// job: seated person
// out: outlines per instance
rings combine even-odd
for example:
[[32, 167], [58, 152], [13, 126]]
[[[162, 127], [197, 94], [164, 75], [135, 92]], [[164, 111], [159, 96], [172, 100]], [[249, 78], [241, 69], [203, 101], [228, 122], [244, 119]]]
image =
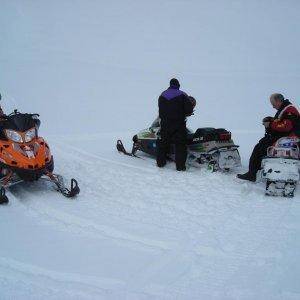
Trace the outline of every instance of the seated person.
[[279, 138], [287, 136], [296, 136], [300, 137], [300, 112], [289, 100], [285, 99], [283, 95], [278, 93], [270, 95], [270, 100], [271, 104], [277, 111], [274, 117], [267, 117], [263, 119], [263, 124], [265, 127], [266, 131], [265, 135], [258, 143], [254, 148], [251, 156], [249, 162], [249, 170], [244, 174], [238, 174], [237, 177], [241, 179], [256, 182], [256, 176], [257, 172], [261, 167], [261, 163], [263, 158], [267, 155], [267, 151], [268, 147], [272, 146]]

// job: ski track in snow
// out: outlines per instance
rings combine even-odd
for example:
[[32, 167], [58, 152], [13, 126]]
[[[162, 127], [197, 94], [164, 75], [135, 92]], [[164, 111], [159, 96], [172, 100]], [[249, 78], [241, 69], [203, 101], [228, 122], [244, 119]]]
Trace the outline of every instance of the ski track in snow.
[[[64, 274], [64, 273], [47, 270], [36, 266], [23, 263], [7, 258], [0, 257], [0, 269], [4, 271], [6, 281], [10, 280], [17, 285], [22, 287], [24, 285], [26, 289], [34, 291], [37, 289], [42, 288], [43, 296], [52, 297], [58, 297], [60, 293], [56, 293], [60, 290], [68, 289], [69, 284], [72, 288], [77, 285], [77, 291], [73, 293], [78, 297], [86, 295], [86, 289], [96, 292], [101, 292], [114, 289], [115, 290], [121, 289], [125, 286], [123, 282], [113, 279], [94, 277], [90, 276], [84, 277], [80, 274]], [[68, 296], [72, 296], [72, 291]], [[48, 289], [44, 289], [46, 285]]]
[[[245, 269], [257, 263], [263, 265], [270, 259], [279, 259], [281, 255], [280, 243], [276, 244], [277, 239], [285, 239], [289, 229], [283, 226], [293, 206], [298, 205], [296, 198], [292, 200], [265, 197], [261, 186], [250, 183], [242, 183], [235, 179], [235, 174], [212, 173], [192, 168], [185, 174], [177, 173], [170, 169], [157, 170], [153, 162], [145, 161], [138, 167], [133, 158], [122, 156], [115, 160], [105, 158], [62, 143], [55, 143], [56, 161], [58, 168], [58, 173], [63, 172], [68, 179], [76, 173], [81, 189], [81, 194], [76, 200], [59, 199], [60, 195], [53, 192], [53, 197], [42, 201], [41, 196], [51, 193], [42, 191], [42, 186], [46, 183], [15, 186], [11, 190], [10, 195], [12, 202], [8, 207], [23, 210], [26, 216], [57, 230], [97, 240], [108, 240], [128, 248], [156, 254], [156, 259], [142, 266], [137, 273], [129, 278], [103, 278], [48, 270], [41, 267], [19, 262], [11, 258], [0, 257], [0, 269], [5, 270], [0, 277], [0, 287], [5, 288], [5, 282], [17, 284], [21, 280], [21, 288], [39, 290], [41, 294], [54, 297], [64, 290], [65, 297], [93, 298], [100, 295], [104, 299], [115, 299], [127, 296], [131, 299], [155, 298], [170, 299], [192, 298], [196, 295], [213, 299], [230, 299], [234, 296], [249, 299], [257, 293], [267, 292], [263, 286], [257, 286], [258, 291], [233, 287], [231, 282], [238, 282]], [[152, 233], [147, 236], [148, 230], [156, 232], [159, 239], [152, 239]], [[271, 254], [265, 251], [270, 244], [274, 244]], [[58, 198], [61, 205], [55, 202]], [[103, 224], [109, 219], [109, 224]], [[74, 290], [74, 284], [79, 286]]]

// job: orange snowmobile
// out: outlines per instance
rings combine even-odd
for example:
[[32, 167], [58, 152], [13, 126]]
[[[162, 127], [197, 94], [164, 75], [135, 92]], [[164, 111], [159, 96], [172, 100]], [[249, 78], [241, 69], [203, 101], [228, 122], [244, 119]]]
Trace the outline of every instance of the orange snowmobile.
[[21, 113], [16, 110], [8, 116], [4, 115], [0, 116], [0, 204], [8, 203], [8, 199], [5, 188], [20, 182], [28, 182], [44, 179], [54, 183], [58, 191], [67, 197], [75, 197], [80, 191], [77, 181], [71, 178], [71, 187], [67, 188], [64, 183], [63, 177], [53, 173], [54, 167], [54, 163], [49, 146], [43, 138], [38, 136], [38, 130], [40, 125], [39, 114], [33, 114]]

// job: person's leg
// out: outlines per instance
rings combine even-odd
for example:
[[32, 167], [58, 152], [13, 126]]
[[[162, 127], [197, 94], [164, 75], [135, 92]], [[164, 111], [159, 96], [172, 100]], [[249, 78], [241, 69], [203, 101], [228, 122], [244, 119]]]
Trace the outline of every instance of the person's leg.
[[186, 165], [187, 152], [187, 148], [186, 144], [182, 143], [179, 143], [175, 144], [175, 153], [176, 169], [179, 171], [185, 171], [186, 169]]
[[256, 175], [258, 171], [261, 167], [261, 163], [264, 156], [266, 156], [268, 147], [272, 145], [273, 143], [273, 139], [269, 137], [263, 137], [254, 148], [251, 155], [249, 162], [249, 170], [247, 173], [243, 174], [238, 174], [239, 179], [243, 179], [251, 181], [256, 181]]
[[187, 149], [187, 135], [186, 126], [182, 126], [182, 127], [178, 129], [174, 135], [175, 149], [175, 155], [176, 169], [179, 171], [185, 171], [186, 169]]
[[251, 175], [256, 177], [258, 170], [260, 170], [261, 166], [262, 159], [267, 155], [267, 150], [273, 143], [273, 139], [272, 139], [268, 137], [263, 137], [259, 142], [254, 148], [251, 156], [249, 162], [249, 172]]
[[166, 164], [167, 154], [170, 147], [170, 139], [169, 134], [167, 130], [162, 128], [160, 133], [160, 137], [157, 141], [157, 156], [156, 160], [158, 168], [159, 167], [164, 167]]

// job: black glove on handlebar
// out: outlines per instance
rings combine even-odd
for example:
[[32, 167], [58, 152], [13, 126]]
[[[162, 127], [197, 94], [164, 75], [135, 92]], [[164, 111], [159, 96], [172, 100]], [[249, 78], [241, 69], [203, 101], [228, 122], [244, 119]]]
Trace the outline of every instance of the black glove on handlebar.
[[275, 119], [272, 117], [268, 116], [266, 117], [262, 120], [263, 124], [265, 122], [271, 122]]

